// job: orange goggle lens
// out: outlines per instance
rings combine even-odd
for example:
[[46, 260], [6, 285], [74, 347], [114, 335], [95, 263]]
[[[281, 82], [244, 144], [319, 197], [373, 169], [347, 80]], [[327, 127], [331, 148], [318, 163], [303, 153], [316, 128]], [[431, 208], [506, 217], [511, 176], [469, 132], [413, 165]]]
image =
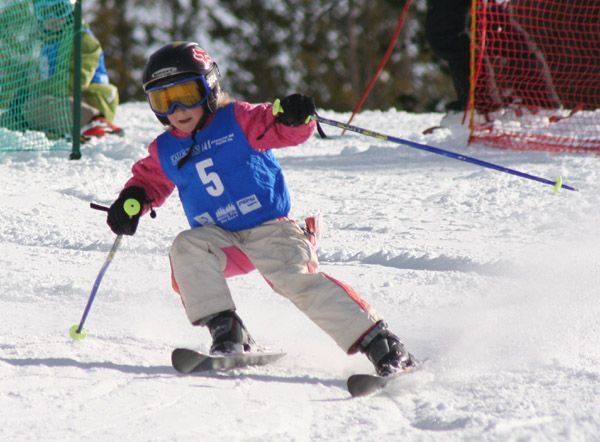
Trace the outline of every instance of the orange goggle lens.
[[147, 90], [147, 97], [151, 108], [157, 115], [166, 116], [174, 112], [175, 109], [178, 105], [186, 108], [192, 108], [198, 106], [206, 101], [207, 95], [205, 91], [204, 82], [198, 77], [193, 79], [186, 79], [179, 82], [169, 84], [153, 89]]

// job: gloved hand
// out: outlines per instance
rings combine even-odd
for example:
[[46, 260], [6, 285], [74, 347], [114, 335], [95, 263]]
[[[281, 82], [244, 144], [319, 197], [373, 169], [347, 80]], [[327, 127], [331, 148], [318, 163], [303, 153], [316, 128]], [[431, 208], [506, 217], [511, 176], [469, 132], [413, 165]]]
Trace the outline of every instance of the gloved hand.
[[316, 110], [314, 99], [311, 97], [295, 93], [280, 100], [276, 99], [273, 105], [273, 113], [276, 117], [276, 120], [281, 123], [288, 126], [299, 126], [307, 123], [310, 121], [310, 117], [315, 114]]
[[113, 232], [118, 235], [133, 235], [136, 231], [144, 203], [149, 202], [145, 190], [140, 187], [133, 186], [124, 189], [119, 196], [109, 208], [107, 219], [107, 223]]

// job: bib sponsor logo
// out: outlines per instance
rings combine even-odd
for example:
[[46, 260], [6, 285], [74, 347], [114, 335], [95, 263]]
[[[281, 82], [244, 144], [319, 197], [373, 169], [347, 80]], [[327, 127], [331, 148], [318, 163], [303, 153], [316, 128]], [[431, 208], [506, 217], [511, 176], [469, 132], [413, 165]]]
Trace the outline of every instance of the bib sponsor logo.
[[[230, 133], [226, 135], [215, 139], [206, 140], [199, 144], [195, 144], [192, 148], [192, 151], [191, 155], [194, 156], [212, 149], [229, 143], [234, 142], [235, 137], [233, 133]], [[182, 150], [177, 152], [170, 156], [170, 160], [172, 165], [177, 165], [180, 160], [185, 156], [188, 155], [188, 150]]]
[[208, 53], [201, 49], [197, 48], [193, 48], [192, 51], [192, 55], [194, 59], [200, 62], [207, 64], [211, 64], [212, 60]]
[[210, 140], [211, 145], [214, 146], [220, 146], [224, 144], [233, 142], [234, 140], [234, 133], [230, 133], [222, 137], [212, 140]]
[[228, 204], [227, 206], [219, 208], [216, 212], [216, 216], [219, 223], [224, 223], [233, 220], [239, 216], [238, 210], [236, 208], [233, 204]]
[[174, 67], [166, 67], [158, 70], [152, 73], [152, 79], [159, 79], [164, 77], [168, 77], [172, 75], [174, 75], [178, 73], [178, 68], [173, 66]]
[[200, 225], [204, 225], [215, 224], [214, 220], [213, 219], [208, 212], [205, 212], [201, 214], [194, 217], [194, 220], [198, 222]]
[[185, 150], [181, 150], [175, 153], [176, 154], [171, 155], [170, 160], [172, 165], [177, 165], [180, 160], [187, 155], [187, 151]]
[[255, 194], [246, 197], [241, 199], [236, 202], [236, 203], [241, 213], [245, 215], [249, 213], [262, 207], [258, 199]]

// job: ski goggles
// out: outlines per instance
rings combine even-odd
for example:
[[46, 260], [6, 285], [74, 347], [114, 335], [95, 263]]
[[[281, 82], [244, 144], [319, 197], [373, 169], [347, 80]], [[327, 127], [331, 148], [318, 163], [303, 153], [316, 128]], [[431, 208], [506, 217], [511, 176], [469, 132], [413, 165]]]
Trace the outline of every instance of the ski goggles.
[[206, 102], [210, 93], [210, 89], [206, 81], [205, 76], [188, 77], [158, 86], [149, 88], [146, 92], [147, 99], [152, 110], [155, 114], [162, 117], [166, 117], [174, 112], [177, 106], [189, 109], [199, 106]]

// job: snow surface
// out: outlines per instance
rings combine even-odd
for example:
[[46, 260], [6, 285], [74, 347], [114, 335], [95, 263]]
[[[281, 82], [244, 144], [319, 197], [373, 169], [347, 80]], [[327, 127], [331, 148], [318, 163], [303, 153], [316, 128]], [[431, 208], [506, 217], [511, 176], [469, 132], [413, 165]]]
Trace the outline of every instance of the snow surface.
[[[170, 350], [180, 345], [206, 350], [210, 342], [206, 330], [189, 326], [178, 297], [171, 291], [168, 249], [175, 234], [187, 226], [176, 195], [159, 209], [157, 219], [143, 218], [136, 235], [125, 239], [106, 273], [86, 323], [88, 338], [78, 343], [70, 339], [68, 329], [79, 322], [94, 281], [114, 240], [103, 213], [89, 209], [90, 201], [110, 205], [129, 175], [131, 163], [145, 155], [146, 145], [161, 129], [143, 102], [123, 105], [116, 121], [127, 130], [124, 138], [111, 136], [85, 144], [81, 161], [68, 161], [66, 152], [0, 153], [0, 268], [0, 441], [305, 441], [600, 440], [600, 278], [599, 259], [600, 170], [597, 156], [506, 151], [465, 144], [466, 132], [457, 126], [424, 137], [420, 131], [439, 122], [441, 114], [409, 114], [395, 111], [362, 113], [353, 121], [356, 125], [448, 149], [551, 179], [560, 176], [580, 192], [553, 192], [550, 186], [372, 138], [324, 127], [331, 137], [323, 141], [315, 136], [302, 146], [278, 152], [295, 201], [292, 216], [300, 218], [314, 210], [322, 211], [326, 228], [320, 245], [321, 269], [354, 286], [385, 318], [417, 357], [430, 359], [424, 370], [404, 378], [383, 394], [351, 400], [344, 386], [348, 374], [373, 370], [363, 355], [346, 356], [327, 336], [284, 299], [272, 293], [257, 273], [230, 280], [242, 316], [258, 343], [288, 352], [286, 357], [272, 366], [239, 370], [233, 373], [180, 376], [170, 366]], [[322, 111], [324, 116], [346, 122], [348, 115]]]

